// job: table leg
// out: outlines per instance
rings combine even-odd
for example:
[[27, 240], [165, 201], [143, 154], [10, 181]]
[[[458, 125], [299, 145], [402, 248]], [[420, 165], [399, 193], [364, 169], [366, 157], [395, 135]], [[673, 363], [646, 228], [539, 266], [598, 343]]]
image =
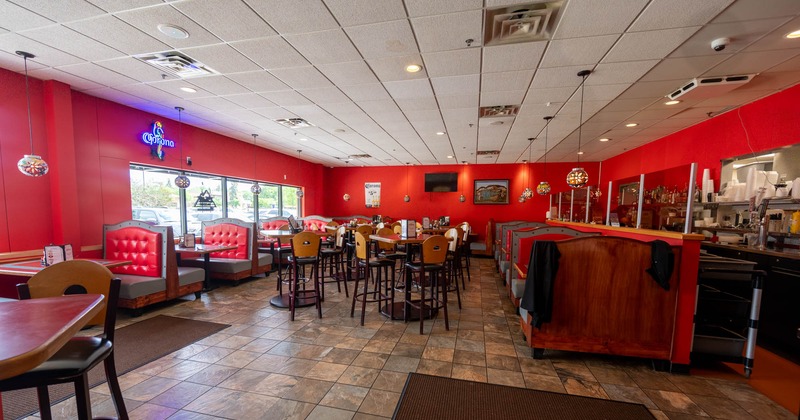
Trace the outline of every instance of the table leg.
[[214, 289], [211, 287], [210, 276], [210, 253], [203, 254], [204, 260], [204, 269], [205, 273], [204, 284], [204, 292], [208, 292]]

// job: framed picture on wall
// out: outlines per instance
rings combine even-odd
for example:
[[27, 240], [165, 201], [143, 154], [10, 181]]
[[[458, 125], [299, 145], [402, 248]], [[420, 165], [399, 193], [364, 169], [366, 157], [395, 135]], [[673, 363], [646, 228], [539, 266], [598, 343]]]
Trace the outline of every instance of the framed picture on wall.
[[508, 190], [509, 188], [509, 180], [505, 179], [496, 179], [492, 180], [474, 180], [474, 204], [509, 204]]

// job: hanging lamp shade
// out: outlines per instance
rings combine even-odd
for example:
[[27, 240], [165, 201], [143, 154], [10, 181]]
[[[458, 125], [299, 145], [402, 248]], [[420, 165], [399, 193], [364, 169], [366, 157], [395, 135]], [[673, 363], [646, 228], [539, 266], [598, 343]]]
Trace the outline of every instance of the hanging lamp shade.
[[16, 51], [16, 54], [24, 58], [26, 96], [29, 128], [29, 138], [31, 153], [25, 155], [18, 161], [17, 166], [20, 171], [25, 175], [33, 177], [39, 177], [48, 173], [49, 167], [47, 163], [43, 160], [41, 156], [34, 153], [33, 145], [32, 126], [30, 98], [27, 63], [27, 59], [31, 58], [35, 58], [35, 55], [22, 51]]
[[[587, 172], [581, 167], [579, 166], [572, 169], [567, 175], [566, 180], [568, 185], [572, 188], [576, 189], [581, 188], [587, 185], [589, 181], [589, 177]], [[578, 151], [578, 162], [580, 166], [580, 155], [582, 154], [581, 147], [582, 127], [583, 119], [582, 115], [583, 111], [585, 81], [587, 76], [591, 73], [591, 70], [580, 70], [577, 75], [582, 78], [581, 87], [581, 98], [580, 107], [579, 128]]]
[[[549, 122], [555, 117], [551, 116], [546, 116], [543, 118], [546, 122], [545, 131], [545, 142], [544, 165], [544, 176], [546, 180], [547, 177], [547, 161], [548, 145], [547, 147], [548, 136]], [[551, 187], [549, 182], [545, 180], [546, 181], [541, 181], [537, 186], [536, 190], [538, 194], [543, 196], [549, 194], [551, 191]]]
[[409, 171], [409, 169], [408, 169], [410, 164], [408, 161], [406, 164], [407, 171], [406, 169], [406, 188], [407, 192], [403, 199], [403, 201], [407, 203], [411, 201], [411, 198], [409, 194], [408, 193]]
[[550, 193], [551, 189], [549, 182], [545, 181], [541, 181], [537, 186], [537, 193], [540, 195], [546, 195]]
[[[301, 199], [304, 195], [304, 191], [303, 193], [302, 187], [298, 187], [297, 191], [296, 192], [296, 196]], [[302, 152], [302, 150], [297, 150], [298, 154], [298, 178], [299, 180], [300, 170], [301, 172], [300, 163], [300, 156]]]
[[183, 165], [182, 144], [182, 111], [185, 109], [181, 107], [174, 107], [178, 112], [179, 122], [178, 141], [180, 146], [181, 170], [181, 174], [175, 178], [174, 183], [177, 187], [181, 189], [187, 189], [190, 185], [190, 181], [188, 177], [183, 173]]
[[[256, 137], [257, 139], [258, 134], [252, 134], [254, 141], [254, 153], [253, 151], [254, 159], [254, 179], [258, 170], [256, 170], [257, 166], [256, 152], [257, 150], [257, 142]], [[262, 190], [260, 185], [257, 180], [250, 186], [250, 191], [255, 195], [259, 195]]]

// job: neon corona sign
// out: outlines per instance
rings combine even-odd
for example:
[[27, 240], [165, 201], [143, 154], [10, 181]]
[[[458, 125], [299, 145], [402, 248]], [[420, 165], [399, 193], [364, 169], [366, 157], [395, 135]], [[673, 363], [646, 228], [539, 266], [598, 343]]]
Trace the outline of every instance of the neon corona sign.
[[164, 132], [162, 123], [159, 120], [153, 123], [151, 131], [142, 133], [141, 140], [151, 148], [151, 155], [161, 160], [164, 160], [165, 154], [164, 147], [175, 148], [175, 141], [164, 138]]

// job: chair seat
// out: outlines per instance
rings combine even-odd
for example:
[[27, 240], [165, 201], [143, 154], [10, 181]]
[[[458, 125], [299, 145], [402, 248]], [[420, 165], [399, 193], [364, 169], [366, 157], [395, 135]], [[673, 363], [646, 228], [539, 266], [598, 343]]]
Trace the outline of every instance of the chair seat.
[[345, 253], [343, 248], [326, 248], [328, 249], [323, 249], [319, 252], [324, 256], [331, 256]]
[[395, 252], [393, 253], [383, 254], [379, 254], [379, 258], [383, 258], [395, 260], [400, 259], [405, 259], [408, 255], [404, 252]]
[[[372, 267], [383, 267], [387, 266], [391, 267], [394, 266], [395, 262], [393, 260], [389, 259], [377, 259], [373, 260], [369, 260], [369, 266]], [[359, 261], [359, 266], [363, 266], [362, 267], [366, 265], [363, 261]]]
[[44, 382], [55, 383], [68, 381], [88, 371], [108, 356], [114, 348], [111, 341], [97, 337], [74, 337], [49, 359], [38, 366], [23, 374], [0, 382], [0, 390], [6, 381], [12, 382], [18, 386], [25, 383], [30, 384], [22, 387], [31, 387]]
[[309, 257], [303, 257], [295, 258], [290, 256], [290, 261], [296, 260], [297, 265], [298, 264], [312, 264], [316, 263], [319, 259], [315, 256]]
[[432, 271], [443, 270], [442, 264], [426, 264], [422, 265], [418, 262], [410, 262], [405, 264], [406, 267], [413, 271], [421, 271], [419, 270]]

